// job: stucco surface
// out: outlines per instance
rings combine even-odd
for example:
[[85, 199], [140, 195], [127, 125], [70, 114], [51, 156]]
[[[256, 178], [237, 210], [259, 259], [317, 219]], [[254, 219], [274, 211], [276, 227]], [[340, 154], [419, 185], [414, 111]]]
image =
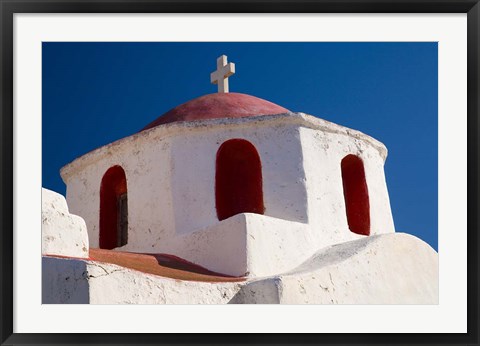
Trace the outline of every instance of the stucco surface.
[[349, 229], [345, 204], [341, 168], [341, 162], [343, 158], [350, 154], [357, 156], [363, 161], [370, 205], [370, 235], [390, 233], [395, 231], [386, 181], [384, 173], [384, 158], [375, 147], [367, 141], [360, 140], [347, 133], [329, 133], [322, 130], [307, 128], [300, 128], [300, 135], [303, 151], [303, 163], [305, 175], [305, 186], [307, 193], [307, 200], [309, 220], [309, 224], [319, 231], [321, 247], [350, 240], [360, 239], [357, 234], [344, 231]]
[[428, 244], [410, 235], [399, 233], [374, 236], [333, 246], [320, 250], [303, 263], [292, 270], [279, 275], [261, 278], [254, 278], [241, 282], [203, 282], [182, 280], [147, 274], [110, 263], [104, 263], [87, 260], [43, 257], [43, 303], [135, 304], [224, 304], [228, 303], [243, 304], [438, 304], [438, 255]]
[[438, 304], [439, 295], [438, 278], [438, 255], [428, 244], [413, 236], [401, 233], [374, 236], [358, 240], [335, 245], [319, 251], [307, 261], [293, 270], [278, 276], [254, 280], [239, 292], [233, 302], [238, 303], [262, 303], [267, 295], [270, 303], [291, 304]]
[[[350, 154], [358, 155], [363, 160], [370, 197], [372, 235], [393, 232], [394, 228], [383, 168], [387, 150], [381, 143], [362, 133], [301, 113], [286, 113], [275, 115], [169, 123], [136, 134], [100, 148], [81, 157], [62, 169], [61, 174], [67, 186], [67, 200], [72, 212], [83, 217], [87, 225], [91, 247], [99, 247], [99, 226], [100, 184], [103, 176], [110, 166], [119, 165], [125, 170], [128, 189], [128, 244], [116, 250], [124, 251], [173, 254], [226, 275], [270, 275], [287, 270], [307, 259], [317, 249], [337, 243], [362, 238], [348, 230], [341, 176], [340, 163], [344, 156]], [[250, 224], [241, 231], [227, 219], [219, 223], [215, 202], [215, 172], [216, 154], [222, 143], [233, 138], [242, 138], [252, 143], [260, 156], [263, 180], [264, 218], [249, 216]], [[289, 229], [299, 234], [299, 239], [309, 241], [307, 246], [292, 239]], [[260, 241], [254, 241], [247, 233], [255, 237], [257, 231]], [[265, 257], [262, 265], [260, 259], [266, 253], [272, 254]]]
[[42, 269], [42, 303], [49, 304], [71, 303], [76, 304], [193, 304], [227, 304], [245, 283], [241, 282], [222, 282], [218, 283], [179, 280], [145, 273], [108, 263], [97, 262], [86, 260], [44, 257]]
[[308, 225], [302, 223], [287, 221], [267, 216], [248, 213], [241, 213], [216, 224], [178, 238], [177, 247], [181, 257], [216, 272], [228, 275], [253, 277], [271, 275], [285, 271], [293, 268], [301, 263], [318, 249], [312, 239], [311, 232]]
[[50, 190], [42, 188], [42, 254], [58, 255], [83, 258], [88, 257], [89, 246], [87, 229], [84, 220], [80, 217], [69, 213], [65, 198], [61, 195]]

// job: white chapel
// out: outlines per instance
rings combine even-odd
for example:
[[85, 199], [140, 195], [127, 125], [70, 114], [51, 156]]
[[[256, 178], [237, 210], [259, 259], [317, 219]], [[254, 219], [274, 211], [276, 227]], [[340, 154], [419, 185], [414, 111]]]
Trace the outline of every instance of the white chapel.
[[215, 304], [234, 303], [331, 304], [438, 304], [438, 254], [426, 243], [411, 235], [396, 232], [384, 172], [387, 149], [382, 143], [363, 133], [300, 112], [296, 112], [254, 96], [229, 91], [229, 77], [235, 73], [235, 65], [222, 56], [217, 61], [217, 69], [211, 75], [211, 82], [217, 85], [218, 92], [193, 99], [165, 113], [135, 134], [89, 152], [63, 167], [60, 173], [67, 187], [66, 199], [51, 191], [43, 189], [42, 207], [43, 303]]

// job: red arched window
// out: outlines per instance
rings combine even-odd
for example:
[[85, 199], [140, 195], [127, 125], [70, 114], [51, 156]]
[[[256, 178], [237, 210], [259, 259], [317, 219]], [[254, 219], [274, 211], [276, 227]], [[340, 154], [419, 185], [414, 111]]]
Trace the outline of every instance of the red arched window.
[[220, 221], [237, 214], [246, 212], [260, 214], [264, 214], [264, 209], [262, 185], [262, 171], [260, 158], [256, 149], [250, 142], [242, 139], [232, 139], [223, 143], [218, 150], [216, 160], [215, 192], [217, 215]]
[[368, 188], [367, 186], [363, 162], [360, 158], [354, 155], [348, 155], [341, 161], [341, 167], [343, 184], [343, 188], [346, 208], [347, 218], [349, 227], [352, 232], [363, 235], [370, 235], [370, 214]]
[[127, 185], [125, 173], [121, 166], [116, 165], [107, 170], [102, 179], [100, 190], [100, 234], [99, 238], [100, 248], [105, 249], [111, 249], [122, 246], [127, 244], [128, 238], [128, 212]]

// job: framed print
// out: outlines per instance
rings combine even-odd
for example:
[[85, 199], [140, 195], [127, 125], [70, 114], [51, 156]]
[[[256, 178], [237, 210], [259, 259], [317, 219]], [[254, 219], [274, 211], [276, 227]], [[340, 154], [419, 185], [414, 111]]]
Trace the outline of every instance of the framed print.
[[2, 7], [2, 211], [2, 344], [48, 343], [83, 344], [251, 343], [386, 344], [478, 344], [478, 48], [478, 2], [311, 2], [188, 3], [148, 2], [3, 2]]

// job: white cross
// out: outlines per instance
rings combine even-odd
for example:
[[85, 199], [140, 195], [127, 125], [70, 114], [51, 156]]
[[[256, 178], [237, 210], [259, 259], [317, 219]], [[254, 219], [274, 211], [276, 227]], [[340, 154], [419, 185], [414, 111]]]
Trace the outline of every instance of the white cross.
[[228, 77], [235, 73], [235, 63], [227, 63], [227, 56], [223, 55], [217, 59], [217, 70], [211, 73], [211, 83], [218, 84], [218, 93], [229, 93], [229, 88]]

